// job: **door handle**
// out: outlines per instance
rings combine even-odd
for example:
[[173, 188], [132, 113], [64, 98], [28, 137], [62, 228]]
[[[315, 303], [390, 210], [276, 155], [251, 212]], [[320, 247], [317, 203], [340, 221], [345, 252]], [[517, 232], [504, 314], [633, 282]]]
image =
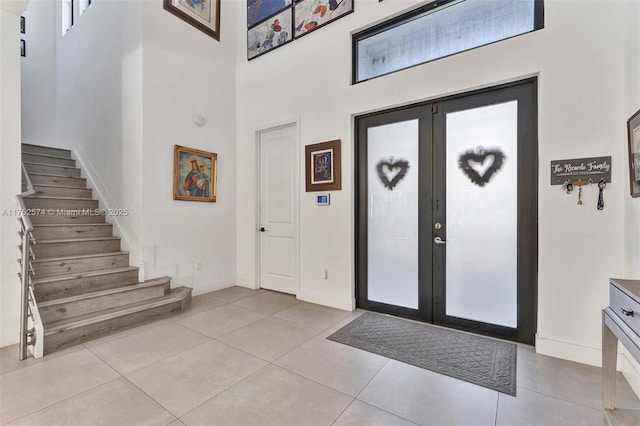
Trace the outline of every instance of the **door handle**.
[[260, 232], [266, 232], [266, 229], [263, 227], [261, 227], [260, 230]]
[[441, 239], [441, 236], [440, 238], [439, 236], [434, 238], [434, 243], [437, 244], [446, 244], [446, 241]]

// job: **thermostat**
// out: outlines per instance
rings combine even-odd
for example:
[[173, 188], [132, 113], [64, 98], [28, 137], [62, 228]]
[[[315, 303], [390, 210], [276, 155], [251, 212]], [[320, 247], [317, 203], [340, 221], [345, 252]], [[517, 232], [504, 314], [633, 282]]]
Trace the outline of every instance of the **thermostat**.
[[316, 197], [316, 205], [321, 206], [328, 206], [330, 203], [330, 194], [328, 193], [324, 193], [322, 194], [317, 194]]

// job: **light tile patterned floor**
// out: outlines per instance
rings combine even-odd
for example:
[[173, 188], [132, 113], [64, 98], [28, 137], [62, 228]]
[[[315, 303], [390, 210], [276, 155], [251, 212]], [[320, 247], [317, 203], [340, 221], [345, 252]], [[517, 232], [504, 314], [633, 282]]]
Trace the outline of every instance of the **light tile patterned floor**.
[[[191, 309], [182, 315], [80, 345], [38, 360], [18, 363], [16, 346], [0, 349], [0, 423], [15, 425], [102, 425], [109, 426], [148, 425], [391, 425], [602, 425], [600, 369], [535, 354], [531, 347], [518, 347], [517, 397], [513, 397], [330, 341], [324, 338], [360, 315], [297, 301], [294, 297], [271, 292], [234, 287], [194, 298]], [[640, 409], [640, 403], [623, 378], [618, 375], [617, 406]]]

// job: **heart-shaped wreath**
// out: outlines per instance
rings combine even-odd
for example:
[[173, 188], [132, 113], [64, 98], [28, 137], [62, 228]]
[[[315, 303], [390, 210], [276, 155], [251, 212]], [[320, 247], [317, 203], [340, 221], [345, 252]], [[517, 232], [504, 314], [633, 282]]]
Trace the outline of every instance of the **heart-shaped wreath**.
[[[391, 190], [404, 178], [409, 168], [409, 162], [402, 160], [394, 161], [392, 156], [388, 161], [382, 160], [377, 164], [376, 168], [379, 178], [385, 187]], [[396, 169], [397, 171], [396, 176], [391, 177]]]
[[[495, 173], [500, 170], [506, 157], [500, 149], [489, 149], [485, 150], [483, 147], [479, 147], [474, 151], [468, 151], [460, 156], [459, 161], [459, 166], [462, 170], [470, 179], [473, 183], [482, 187], [483, 186], [488, 183]], [[492, 160], [491, 164], [485, 169], [483, 174], [481, 169], [473, 168], [472, 162], [481, 166], [490, 159]]]

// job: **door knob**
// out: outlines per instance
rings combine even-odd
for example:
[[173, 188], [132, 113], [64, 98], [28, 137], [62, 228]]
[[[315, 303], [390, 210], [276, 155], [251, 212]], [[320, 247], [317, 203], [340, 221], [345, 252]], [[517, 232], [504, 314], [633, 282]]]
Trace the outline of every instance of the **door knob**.
[[446, 244], [446, 241], [441, 239], [441, 236], [440, 238], [439, 236], [434, 238], [434, 243], [437, 244]]
[[261, 227], [260, 230], [260, 232], [266, 232], [266, 229], [263, 227]]

